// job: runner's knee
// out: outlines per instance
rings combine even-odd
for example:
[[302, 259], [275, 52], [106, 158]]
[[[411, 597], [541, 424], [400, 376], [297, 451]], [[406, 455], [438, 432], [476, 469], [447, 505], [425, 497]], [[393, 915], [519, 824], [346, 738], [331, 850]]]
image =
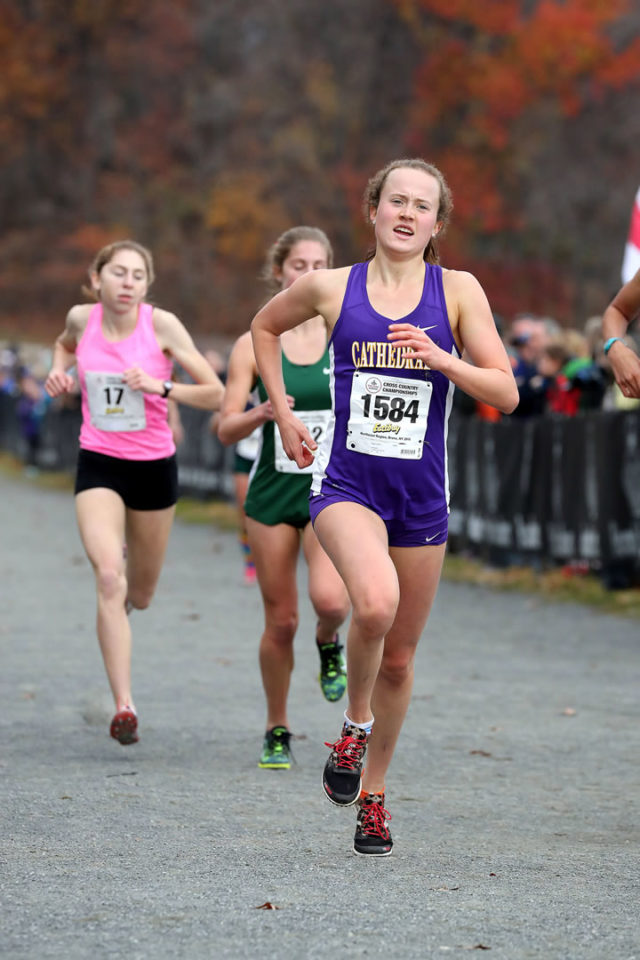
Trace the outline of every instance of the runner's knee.
[[342, 590], [339, 594], [334, 591], [324, 591], [311, 596], [312, 603], [316, 614], [319, 620], [339, 624], [345, 620], [349, 612], [350, 604], [345, 592]]
[[127, 599], [133, 608], [137, 610], [142, 610], [147, 609], [150, 605], [155, 591], [153, 587], [141, 587], [130, 584]]
[[413, 651], [395, 651], [391, 653], [384, 653], [380, 665], [379, 674], [389, 685], [400, 687], [413, 676], [414, 658]]
[[109, 566], [96, 569], [96, 579], [98, 594], [106, 600], [122, 598], [123, 602], [126, 595], [127, 587], [127, 582], [123, 571]]
[[361, 632], [374, 638], [378, 638], [385, 635], [391, 627], [395, 618], [398, 600], [396, 595], [385, 595], [382, 591], [376, 595], [372, 594], [364, 599], [354, 600], [353, 620]]
[[270, 642], [277, 646], [288, 646], [292, 645], [298, 625], [298, 616], [296, 612], [284, 612], [272, 614], [268, 617], [264, 636]]

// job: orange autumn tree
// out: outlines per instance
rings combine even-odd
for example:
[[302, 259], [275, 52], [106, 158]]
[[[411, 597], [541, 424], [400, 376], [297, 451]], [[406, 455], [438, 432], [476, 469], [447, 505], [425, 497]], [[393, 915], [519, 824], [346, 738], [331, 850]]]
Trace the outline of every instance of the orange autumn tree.
[[[508, 287], [527, 291], [541, 310], [572, 314], [574, 292], [554, 274], [554, 266], [570, 263], [573, 274], [587, 271], [572, 246], [581, 222], [565, 216], [564, 227], [553, 224], [554, 212], [561, 206], [560, 185], [528, 190], [544, 141], [552, 130], [568, 127], [586, 111], [597, 109], [612, 93], [636, 86], [640, 78], [640, 37], [624, 38], [624, 18], [632, 11], [632, 0], [541, 0], [527, 5], [517, 0], [480, 4], [473, 0], [391, 0], [419, 44], [422, 59], [414, 74], [414, 103], [410, 113], [409, 144], [414, 151], [431, 155], [446, 171], [456, 198], [455, 248], [468, 258], [493, 252], [493, 270], [485, 262], [484, 275], [504, 312], [514, 312], [525, 305], [505, 295]], [[524, 263], [510, 284], [506, 272], [513, 257]], [[571, 176], [570, 161], [565, 157], [565, 170], [550, 170], [559, 183]], [[591, 202], [596, 202], [599, 187], [595, 184]]]

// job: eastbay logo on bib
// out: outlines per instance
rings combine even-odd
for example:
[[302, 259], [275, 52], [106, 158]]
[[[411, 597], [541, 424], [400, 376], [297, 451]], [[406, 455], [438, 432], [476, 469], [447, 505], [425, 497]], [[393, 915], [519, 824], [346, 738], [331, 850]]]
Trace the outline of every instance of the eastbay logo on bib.
[[353, 376], [350, 400], [350, 415], [347, 430], [347, 448], [363, 454], [403, 459], [421, 459], [433, 387], [430, 381], [424, 380], [366, 374], [356, 370]]

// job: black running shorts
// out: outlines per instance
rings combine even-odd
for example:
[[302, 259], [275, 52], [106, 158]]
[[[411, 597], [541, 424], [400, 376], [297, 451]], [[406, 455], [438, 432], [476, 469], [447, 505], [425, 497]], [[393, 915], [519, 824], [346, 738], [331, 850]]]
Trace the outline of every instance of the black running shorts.
[[177, 463], [175, 454], [166, 458], [147, 461], [120, 459], [95, 452], [81, 449], [78, 459], [75, 488], [75, 494], [94, 488], [107, 488], [116, 492], [129, 509], [144, 511], [165, 509], [175, 504], [178, 497]]

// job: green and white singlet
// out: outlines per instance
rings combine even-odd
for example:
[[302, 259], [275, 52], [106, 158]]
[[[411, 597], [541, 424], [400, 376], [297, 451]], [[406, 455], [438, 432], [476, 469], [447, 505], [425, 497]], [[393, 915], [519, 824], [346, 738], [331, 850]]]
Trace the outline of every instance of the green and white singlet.
[[[286, 457], [277, 427], [272, 420], [263, 424], [261, 445], [251, 473], [245, 507], [247, 516], [269, 526], [284, 523], [301, 528], [309, 522], [309, 493], [313, 469], [313, 464], [303, 470]], [[316, 363], [303, 365], [291, 363], [283, 352], [282, 357], [283, 376], [286, 393], [295, 399], [294, 414], [304, 422], [319, 447], [332, 417], [330, 383], [330, 357], [327, 349], [322, 356]], [[262, 380], [258, 378], [257, 387], [261, 403], [268, 399]]]

